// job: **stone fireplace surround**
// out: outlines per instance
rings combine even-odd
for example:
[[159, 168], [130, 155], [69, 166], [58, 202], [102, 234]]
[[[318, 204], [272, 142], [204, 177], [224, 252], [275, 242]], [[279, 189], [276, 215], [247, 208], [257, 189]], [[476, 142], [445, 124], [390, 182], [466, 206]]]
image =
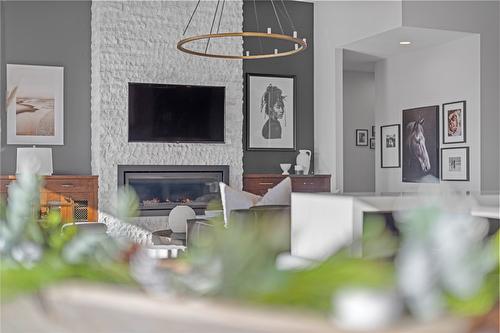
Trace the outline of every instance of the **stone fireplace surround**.
[[[111, 213], [117, 189], [118, 165], [228, 165], [230, 170], [229, 185], [241, 189], [243, 168], [242, 125], [243, 74], [241, 61], [219, 60], [191, 56], [178, 51], [175, 46], [182, 33], [185, 23], [197, 2], [187, 1], [151, 2], [134, 1], [120, 2], [92, 1], [92, 40], [91, 53], [92, 73], [91, 94], [92, 172], [99, 176], [99, 209], [104, 213]], [[225, 144], [149, 143], [128, 143], [128, 82], [161, 83], [226, 86]], [[228, 30], [242, 30], [242, 1], [225, 2], [224, 23]], [[200, 6], [198, 19], [190, 27], [190, 33], [196, 34], [206, 32], [206, 27], [210, 26], [213, 6]], [[243, 53], [242, 44], [231, 41], [224, 41], [216, 47], [225, 53]], [[158, 227], [156, 222], [149, 221], [146, 228], [153, 231]]]

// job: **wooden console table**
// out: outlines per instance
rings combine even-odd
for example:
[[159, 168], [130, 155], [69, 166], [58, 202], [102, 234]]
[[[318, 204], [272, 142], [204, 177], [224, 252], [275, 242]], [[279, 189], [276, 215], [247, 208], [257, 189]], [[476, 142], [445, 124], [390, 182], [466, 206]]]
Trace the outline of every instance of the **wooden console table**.
[[[40, 208], [39, 217], [42, 218], [48, 214], [51, 210], [60, 211], [63, 223], [87, 221], [90, 222], [96, 222], [98, 217], [97, 211], [98, 203], [98, 176], [53, 175], [55, 176], [44, 176], [40, 196]], [[16, 180], [16, 176], [0, 176], [0, 196], [6, 199], [9, 185]]]
[[[292, 192], [330, 192], [330, 183], [331, 175], [290, 175], [292, 182]], [[287, 177], [280, 174], [245, 174], [243, 177], [243, 190], [249, 192], [259, 195], [264, 195], [268, 190], [268, 189], [273, 187]]]

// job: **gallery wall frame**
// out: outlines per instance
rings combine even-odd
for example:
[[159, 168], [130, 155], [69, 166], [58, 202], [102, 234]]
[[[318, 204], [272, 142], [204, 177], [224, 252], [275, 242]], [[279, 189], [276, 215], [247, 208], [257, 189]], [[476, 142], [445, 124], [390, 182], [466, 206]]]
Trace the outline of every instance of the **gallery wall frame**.
[[440, 140], [439, 111], [439, 105], [426, 106], [402, 110], [402, 182], [421, 183], [438, 183], [440, 178]]
[[369, 138], [368, 133], [369, 133], [368, 129], [356, 129], [355, 134], [355, 145], [358, 146], [368, 146], [369, 142]]
[[401, 151], [400, 128], [400, 124], [392, 124], [390, 125], [386, 125], [380, 126], [380, 140], [381, 162], [381, 168], [401, 168]]
[[445, 148], [441, 148], [441, 181], [470, 181], [470, 147], [447, 147]]
[[6, 68], [7, 90], [6, 98], [7, 120], [7, 144], [54, 145], [64, 145], [64, 68], [59, 66], [48, 66], [7, 64]]
[[466, 114], [466, 100], [451, 102], [442, 104], [442, 140], [443, 144], [466, 143], [466, 129], [467, 125]]
[[245, 82], [246, 86], [246, 111], [245, 115], [246, 127], [246, 150], [251, 151], [296, 151], [296, 117], [297, 112], [296, 75], [284, 75], [253, 73], [247, 73]]

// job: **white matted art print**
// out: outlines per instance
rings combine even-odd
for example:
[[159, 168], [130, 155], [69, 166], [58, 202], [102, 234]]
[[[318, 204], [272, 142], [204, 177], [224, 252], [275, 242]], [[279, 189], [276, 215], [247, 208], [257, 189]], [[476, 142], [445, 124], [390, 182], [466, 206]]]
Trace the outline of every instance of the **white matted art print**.
[[469, 181], [469, 147], [461, 147], [457, 148], [441, 148], [441, 163], [442, 167], [441, 174], [441, 180], [446, 181]]
[[6, 97], [7, 119], [7, 144], [59, 145], [64, 145], [64, 121], [63, 117], [64, 107], [64, 67], [7, 64], [7, 90]]
[[247, 74], [246, 87], [246, 95], [247, 111], [246, 115], [247, 131], [247, 150], [295, 150], [295, 76], [279, 76], [263, 74]]
[[389, 125], [381, 126], [380, 130], [381, 164], [381, 168], [399, 168], [400, 166], [401, 147], [400, 146], [400, 126], [398, 123], [393, 125]]

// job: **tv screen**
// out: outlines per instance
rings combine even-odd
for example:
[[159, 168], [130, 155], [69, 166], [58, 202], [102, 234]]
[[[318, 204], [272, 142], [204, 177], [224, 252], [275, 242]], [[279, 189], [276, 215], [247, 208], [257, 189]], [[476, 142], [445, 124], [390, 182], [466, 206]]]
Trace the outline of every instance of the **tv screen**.
[[225, 87], [192, 86], [161, 84], [129, 83], [129, 142], [199, 142], [220, 143], [224, 142]]

